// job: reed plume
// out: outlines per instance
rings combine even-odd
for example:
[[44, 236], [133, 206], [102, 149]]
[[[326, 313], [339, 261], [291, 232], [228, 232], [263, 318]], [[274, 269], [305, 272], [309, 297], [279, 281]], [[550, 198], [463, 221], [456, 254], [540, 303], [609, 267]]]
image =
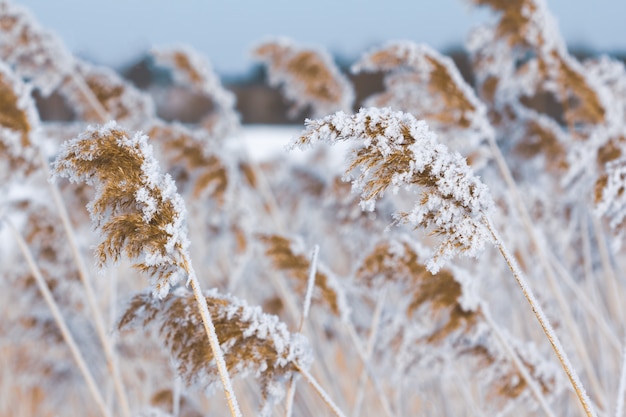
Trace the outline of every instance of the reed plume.
[[[428, 256], [428, 250], [405, 237], [399, 239], [382, 240], [364, 257], [355, 275], [357, 284], [366, 288], [372, 297], [377, 297], [382, 287], [387, 289], [388, 297], [395, 300], [386, 319], [387, 325], [381, 332], [381, 345], [377, 350], [388, 355], [387, 350], [393, 351], [396, 363], [388, 364], [402, 375], [421, 375], [424, 369], [453, 358], [457, 360], [468, 360], [475, 374], [475, 382], [482, 387], [487, 400], [485, 408], [503, 415], [505, 410], [511, 409], [535, 396], [543, 407], [547, 407], [544, 396], [553, 399], [563, 391], [564, 387], [556, 366], [542, 357], [534, 345], [521, 343], [507, 334], [504, 342], [513, 350], [509, 353], [495, 334], [498, 330], [490, 318], [486, 303], [477, 294], [474, 276], [454, 265], [442, 269], [433, 276], [421, 261]], [[520, 364], [515, 364], [516, 359], [520, 359]], [[388, 366], [384, 362], [380, 368]]]
[[622, 157], [606, 164], [606, 173], [597, 180], [595, 194], [596, 210], [597, 214], [609, 218], [610, 227], [622, 237], [626, 218], [626, 158]]
[[396, 41], [366, 53], [352, 67], [352, 72], [384, 72], [384, 91], [370, 96], [365, 100], [364, 105], [370, 107], [386, 107], [412, 114], [418, 119], [425, 119], [446, 145], [466, 156], [477, 156], [481, 152], [479, 148], [489, 135], [493, 135], [493, 130], [488, 120], [486, 106], [479, 100], [471, 87], [466, 83], [453, 61], [426, 45], [403, 41]]
[[94, 226], [103, 236], [96, 250], [96, 256], [101, 267], [111, 260], [116, 262], [124, 254], [134, 261], [134, 266], [150, 276], [154, 295], [163, 298], [170, 288], [188, 277], [190, 267], [187, 250], [188, 244], [185, 227], [186, 213], [182, 199], [176, 192], [175, 184], [169, 175], [160, 174], [158, 162], [154, 158], [146, 135], [139, 133], [131, 136], [113, 121], [101, 127], [92, 127], [75, 139], [65, 143], [54, 164], [54, 177], [66, 177], [75, 182], [83, 182], [96, 187], [96, 195], [88, 207]]
[[203, 197], [215, 202], [220, 206], [224, 205], [229, 183], [229, 169], [224, 159], [216, 151], [214, 138], [208, 137], [204, 130], [192, 129], [177, 123], [167, 124], [160, 122], [156, 122], [148, 129], [148, 134], [159, 147], [168, 168], [182, 192], [188, 191], [195, 200]]
[[[284, 395], [284, 386], [299, 369], [294, 366], [309, 367], [312, 356], [306, 340], [300, 334], [290, 334], [285, 325], [275, 316], [263, 313], [259, 307], [248, 306], [246, 302], [233, 297], [220, 294], [216, 291], [205, 292], [206, 301], [212, 316], [228, 370], [231, 375], [245, 376], [251, 374], [260, 380], [263, 399], [260, 415], [268, 416], [272, 408]], [[162, 300], [155, 299], [146, 293], [135, 295], [119, 323], [120, 330], [135, 325], [158, 331], [173, 357], [180, 373], [189, 384], [198, 384], [211, 390], [219, 383], [217, 370], [212, 352], [206, 342], [206, 336], [199, 326], [201, 320], [192, 295], [180, 289], [174, 291]]]
[[73, 58], [61, 41], [56, 35], [42, 28], [32, 16], [28, 10], [7, 0], [1, 0], [0, 5], [0, 59], [12, 66], [20, 77], [31, 79], [43, 95], [48, 95], [59, 86], [73, 69]]
[[160, 47], [152, 49], [152, 54], [157, 64], [171, 70], [174, 80], [178, 84], [191, 89], [207, 98], [212, 104], [212, 111], [201, 119], [199, 125], [215, 140], [221, 140], [231, 135], [239, 129], [240, 118], [235, 108], [236, 102], [235, 95], [223, 87], [219, 78], [214, 72], [210, 63], [206, 58], [190, 47], [182, 46]]
[[320, 117], [339, 110], [350, 111], [354, 100], [354, 93], [351, 85], [345, 76], [341, 73], [327, 53], [315, 49], [302, 47], [287, 39], [278, 39], [261, 43], [253, 49], [253, 56], [265, 64], [268, 70], [268, 80], [271, 86], [282, 86], [282, 91], [288, 100], [293, 103], [289, 113], [293, 117], [300, 112], [310, 107], [312, 117]]
[[40, 122], [31, 93], [30, 87], [22, 82], [12, 70], [0, 61], [0, 152], [2, 156], [0, 160], [0, 179], [5, 180], [10, 176], [18, 174], [26, 175], [36, 170], [39, 163], [37, 158], [39, 141], [37, 134]]
[[[370, 108], [361, 110], [352, 117], [340, 112], [319, 120], [307, 120], [306, 129], [292, 146], [303, 146], [323, 142], [355, 140], [362, 144], [353, 154], [346, 173], [352, 180], [353, 188], [361, 194], [361, 208], [372, 211], [376, 202], [389, 187], [396, 193], [400, 188], [415, 186], [422, 192], [421, 198], [410, 212], [397, 214], [397, 220], [418, 227], [431, 228], [433, 234], [440, 236], [440, 242], [433, 257], [426, 265], [434, 274], [449, 259], [457, 253], [475, 257], [487, 242], [492, 241], [482, 219], [491, 209], [493, 203], [486, 187], [473, 173], [459, 153], [450, 153], [445, 146], [437, 142], [435, 134], [429, 130], [425, 122], [417, 120], [409, 114], [383, 109]], [[350, 176], [354, 170], [360, 171], [356, 177]]]
[[[122, 78], [111, 69], [90, 64], [84, 61], [76, 60], [75, 70], [74, 74], [82, 79], [89, 94], [86, 95], [83, 86], [79, 86], [71, 80], [64, 83], [60, 91], [72, 108], [79, 119], [92, 123], [97, 122], [102, 123], [102, 109], [109, 118], [132, 128], [139, 128], [144, 123], [156, 117], [155, 106], [150, 97], [133, 86]], [[94, 98], [99, 106], [94, 106], [93, 102]]]

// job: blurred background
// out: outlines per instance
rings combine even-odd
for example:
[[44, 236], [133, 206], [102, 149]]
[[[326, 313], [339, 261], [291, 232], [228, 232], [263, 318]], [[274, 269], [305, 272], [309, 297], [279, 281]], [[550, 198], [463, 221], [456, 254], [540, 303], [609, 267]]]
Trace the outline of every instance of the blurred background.
[[[104, 2], [88, 2], [81, 0], [21, 0], [17, 2], [28, 7], [43, 26], [56, 32], [72, 52], [89, 61], [114, 68], [142, 89], [168, 81], [146, 60], [146, 52], [155, 45], [188, 44], [206, 56], [226, 86], [236, 94], [240, 113], [244, 124], [258, 123], [301, 124], [306, 113], [290, 119], [286, 116], [286, 103], [278, 91], [266, 85], [264, 69], [250, 58], [250, 51], [258, 42], [279, 36], [288, 37], [300, 44], [322, 48], [330, 52], [343, 70], [348, 74], [350, 66], [364, 51], [392, 40], [404, 39], [427, 44], [454, 59], [466, 79], [471, 82], [471, 73], [464, 51], [464, 41], [471, 28], [491, 18], [490, 13], [463, 0], [413, 1], [400, 0], [372, 1], [342, 0], [318, 0], [314, 2], [237, 0], [222, 1], [204, 0], [111, 0]], [[623, 60], [626, 56], [626, 0], [597, 0], [593, 2], [578, 0], [547, 0], [548, 5], [571, 52], [580, 57], [590, 56], [606, 53]], [[357, 92], [356, 108], [361, 99], [382, 88], [381, 77], [375, 74], [351, 76]], [[179, 99], [189, 108], [177, 115], [184, 114], [182, 122], [193, 122], [210, 104], [192, 96]], [[53, 110], [43, 112], [42, 116], [60, 120], [72, 118], [60, 109], [53, 95], [50, 106]]]

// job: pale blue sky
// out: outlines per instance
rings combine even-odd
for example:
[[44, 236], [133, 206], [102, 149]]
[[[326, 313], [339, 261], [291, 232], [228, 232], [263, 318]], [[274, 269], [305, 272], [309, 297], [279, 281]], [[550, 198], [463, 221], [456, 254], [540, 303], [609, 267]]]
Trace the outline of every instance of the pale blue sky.
[[[317, 0], [310, 2], [291, 0], [113, 0], [102, 1], [78, 0], [16, 0], [29, 8], [43, 25], [57, 32], [72, 51], [106, 65], [117, 66], [128, 62], [153, 45], [179, 43], [188, 43], [208, 56], [217, 71], [225, 75], [244, 74], [251, 64], [248, 52], [254, 43], [272, 36], [287, 36], [305, 44], [323, 46], [333, 53], [354, 59], [368, 48], [395, 39], [407, 39], [428, 44], [439, 50], [462, 44], [469, 29], [489, 14], [477, 11], [465, 0]], [[626, 51], [626, 0], [547, 0], [549, 8], [558, 20], [561, 31], [570, 45], [583, 45], [604, 51]]]

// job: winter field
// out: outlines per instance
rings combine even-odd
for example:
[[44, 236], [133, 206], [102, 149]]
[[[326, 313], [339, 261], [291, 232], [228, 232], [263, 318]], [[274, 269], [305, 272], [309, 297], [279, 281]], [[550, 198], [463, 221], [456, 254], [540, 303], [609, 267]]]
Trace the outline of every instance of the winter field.
[[[0, 1], [0, 293], [0, 416], [171, 417], [222, 416], [623, 416], [626, 390], [624, 239], [626, 205], [626, 70], [623, 63], [606, 55], [580, 60], [569, 53], [544, 0], [474, 0], [494, 13], [491, 22], [468, 33], [467, 48], [473, 75], [465, 80], [452, 60], [430, 47], [408, 41], [392, 42], [365, 52], [349, 71], [383, 74], [383, 90], [356, 104], [354, 87], [325, 51], [280, 38], [255, 45], [254, 55], [267, 71], [267, 83], [281, 91], [294, 115], [310, 116], [302, 126], [241, 125], [233, 93], [223, 87], [207, 58], [186, 46], [154, 47], [150, 64], [168, 73], [168, 88], [188, 89], [211, 104], [197, 124], [161, 118], [165, 95], [139, 89], [110, 69], [74, 57], [59, 39], [16, 2]], [[59, 96], [74, 116], [67, 122], [45, 120], [35, 98]]]

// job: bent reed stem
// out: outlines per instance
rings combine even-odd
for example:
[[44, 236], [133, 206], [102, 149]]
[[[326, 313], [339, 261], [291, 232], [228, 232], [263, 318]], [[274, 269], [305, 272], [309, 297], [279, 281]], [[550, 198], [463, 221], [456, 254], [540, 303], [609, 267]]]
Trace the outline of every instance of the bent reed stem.
[[494, 243], [504, 258], [515, 279], [522, 291], [540, 325], [552, 347], [561, 365], [566, 373], [583, 409], [588, 417], [598, 417], [596, 413], [575, 369], [573, 367], [559, 340], [557, 335], [527, 282], [515, 259], [510, 253], [498, 235], [491, 222], [484, 214], [483, 221], [494, 239]]

